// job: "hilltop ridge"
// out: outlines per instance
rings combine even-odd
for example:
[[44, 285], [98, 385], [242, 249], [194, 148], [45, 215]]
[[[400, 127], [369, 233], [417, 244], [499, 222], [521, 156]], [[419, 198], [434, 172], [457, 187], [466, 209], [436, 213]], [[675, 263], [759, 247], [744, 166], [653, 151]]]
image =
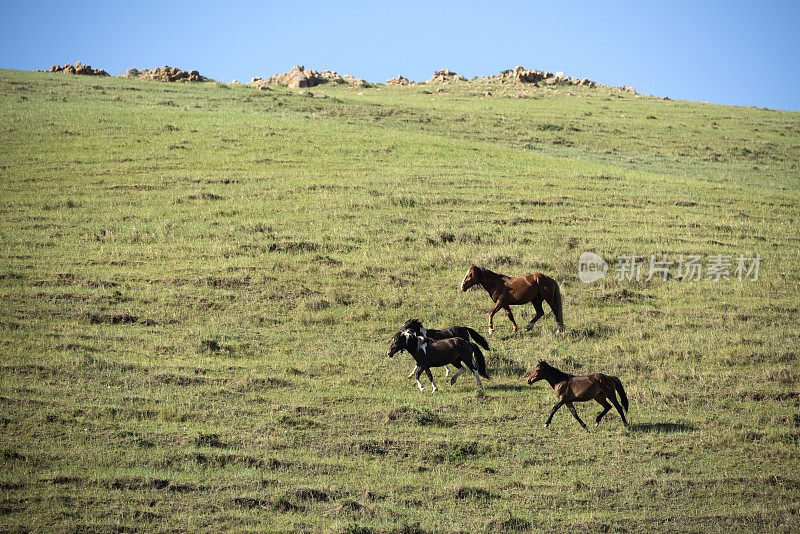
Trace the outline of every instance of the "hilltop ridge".
[[[636, 93], [635, 87], [604, 85], [584, 77], [567, 76], [563, 71], [556, 72], [544, 71], [517, 66], [511, 69], [504, 70], [495, 75], [479, 76], [469, 79], [446, 68], [435, 71], [429, 79], [424, 81], [413, 81], [401, 75], [386, 80], [386, 85], [402, 85], [446, 84], [475, 81], [486, 83], [513, 83], [535, 87], [542, 85], [555, 85], [578, 86], [593, 88], [603, 87]], [[380, 85], [349, 74], [341, 74], [332, 70], [317, 71], [298, 64], [287, 72], [274, 74], [265, 78], [254, 76], [248, 85], [260, 88], [264, 88], [271, 85], [280, 85], [292, 88], [306, 88], [327, 83], [335, 83], [361, 87]], [[182, 81], [200, 82], [208, 80], [196, 70], [184, 71], [175, 67], [164, 66], [153, 70], [130, 68], [120, 77], [139, 77], [165, 82]], [[63, 66], [53, 65], [48, 71], [52, 72], [79, 75], [110, 76], [104, 69], [94, 69], [77, 61], [73, 65], [68, 63]], [[239, 83], [236, 79], [231, 83]]]

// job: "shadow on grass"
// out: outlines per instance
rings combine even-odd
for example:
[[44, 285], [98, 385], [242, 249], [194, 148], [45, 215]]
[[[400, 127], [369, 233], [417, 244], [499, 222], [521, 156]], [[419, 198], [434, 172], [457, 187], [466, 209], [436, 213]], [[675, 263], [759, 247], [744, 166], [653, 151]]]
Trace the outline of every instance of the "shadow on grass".
[[635, 423], [630, 425], [630, 431], [635, 432], [658, 433], [668, 433], [694, 431], [696, 429], [693, 425], [682, 423], [660, 423]]
[[505, 336], [496, 338], [502, 341], [506, 341], [512, 339], [519, 339], [533, 335], [529, 332], [518, 331], [515, 333], [511, 333]]
[[498, 384], [496, 385], [488, 385], [487, 389], [499, 391], [521, 391], [526, 390], [532, 387], [525, 384]]

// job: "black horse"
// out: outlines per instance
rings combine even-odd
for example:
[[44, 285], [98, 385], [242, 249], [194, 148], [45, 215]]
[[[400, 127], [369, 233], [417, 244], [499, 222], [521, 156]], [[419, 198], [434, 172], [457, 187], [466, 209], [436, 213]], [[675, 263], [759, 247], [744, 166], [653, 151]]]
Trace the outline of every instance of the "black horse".
[[[405, 330], [434, 340], [438, 340], [450, 338], [461, 338], [467, 341], [473, 341], [485, 350], [489, 350], [489, 346], [487, 340], [472, 328], [461, 326], [453, 326], [443, 329], [428, 329], [424, 327], [420, 320], [415, 318], [407, 320], [402, 326], [400, 330]], [[415, 375], [418, 368], [416, 365], [408, 376], [410, 378]], [[449, 370], [445, 365], [445, 376], [449, 376]], [[473, 360], [474, 365], [477, 363]]]
[[441, 340], [433, 340], [427, 337], [415, 334], [407, 330], [400, 330], [393, 337], [386, 355], [391, 357], [397, 352], [404, 349], [410, 353], [417, 363], [415, 378], [420, 391], [425, 391], [419, 379], [423, 371], [426, 373], [432, 385], [434, 391], [438, 390], [429, 368], [444, 366], [450, 364], [459, 369], [457, 373], [451, 378], [451, 384], [455, 384], [458, 377], [468, 369], [472, 371], [476, 378], [479, 387], [483, 388], [479, 375], [488, 378], [485, 367], [485, 361], [482, 353], [477, 345], [461, 338], [449, 338]]

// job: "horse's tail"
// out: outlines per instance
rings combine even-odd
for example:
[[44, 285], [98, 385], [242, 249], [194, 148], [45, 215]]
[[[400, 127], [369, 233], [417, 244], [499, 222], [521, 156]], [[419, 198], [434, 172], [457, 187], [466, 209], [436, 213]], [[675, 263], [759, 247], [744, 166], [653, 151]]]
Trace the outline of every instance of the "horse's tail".
[[563, 318], [563, 301], [561, 293], [558, 285], [554, 280], [554, 287], [555, 285], [554, 293], [553, 304], [552, 308], [557, 322], [557, 327], [559, 331], [564, 331]]
[[616, 377], [611, 377], [614, 382], [617, 393], [618, 393], [623, 407], [626, 412], [628, 411], [629, 403], [628, 398], [620, 380]]
[[474, 341], [476, 343], [486, 350], [489, 350], [489, 346], [487, 340], [475, 330], [468, 327], [465, 327], [470, 336]]
[[485, 362], [484, 356], [479, 347], [475, 343], [470, 343], [473, 351], [473, 355], [477, 366], [478, 373], [485, 378], [490, 379], [486, 371]]

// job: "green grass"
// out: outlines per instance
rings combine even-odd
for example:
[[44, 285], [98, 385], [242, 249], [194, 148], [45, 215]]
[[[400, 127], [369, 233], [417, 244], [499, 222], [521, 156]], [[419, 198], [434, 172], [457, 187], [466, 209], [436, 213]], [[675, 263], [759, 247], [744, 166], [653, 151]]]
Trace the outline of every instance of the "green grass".
[[[315, 99], [280, 87], [269, 91], [215, 83], [179, 84], [0, 70], [0, 530], [312, 530], [398, 532], [508, 530], [714, 531], [799, 530], [800, 459], [799, 283], [800, 113], [659, 100], [605, 89], [490, 87], [479, 81], [446, 86], [374, 87], [321, 86], [329, 99]], [[486, 364], [493, 378], [480, 393], [467, 375], [452, 388], [437, 369], [438, 394], [420, 393], [406, 376], [413, 365], [409, 355], [385, 358], [389, 339], [404, 320], [418, 316], [428, 326], [468, 325], [485, 333], [490, 300], [483, 290], [460, 292], [457, 285], [472, 262], [509, 274], [543, 271], [558, 280], [565, 298], [566, 336], [556, 336], [550, 314], [529, 334], [512, 337], [505, 314], [497, 315]], [[759, 281], [621, 282], [610, 277], [587, 286], [577, 279], [577, 257], [586, 249], [611, 259], [621, 254], [761, 254]], [[577, 375], [598, 371], [619, 376], [631, 397], [630, 430], [612, 412], [598, 429], [584, 433], [564, 408], [542, 428], [556, 395], [543, 383], [527, 387], [524, 374], [540, 358]], [[600, 406], [579, 403], [578, 412], [590, 422]], [[514, 309], [520, 325], [533, 315], [529, 306]]]

